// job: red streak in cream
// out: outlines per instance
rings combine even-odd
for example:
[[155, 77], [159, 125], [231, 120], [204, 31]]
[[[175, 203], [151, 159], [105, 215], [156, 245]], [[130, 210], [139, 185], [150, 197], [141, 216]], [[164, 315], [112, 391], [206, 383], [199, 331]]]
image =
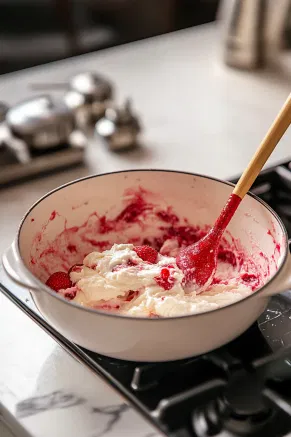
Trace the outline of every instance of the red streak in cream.
[[[199, 241], [209, 232], [210, 226], [195, 226], [186, 219], [180, 216], [168, 205], [164, 206], [160, 199], [153, 203], [153, 196], [142, 188], [125, 193], [124, 208], [120, 211], [100, 215], [95, 211], [79, 226], [67, 227], [67, 217], [62, 217], [59, 212], [53, 210], [46, 224], [42, 227], [42, 231], [37, 233], [32, 246], [30, 263], [31, 269], [44, 283], [52, 273], [61, 270], [68, 272], [72, 266], [81, 264], [85, 256], [93, 251], [102, 251], [108, 249], [115, 243], [131, 243], [135, 245], [149, 245], [165, 255], [171, 255], [162, 247], [166, 241], [173, 241], [179, 250]], [[240, 242], [234, 238], [226, 231], [220, 242], [217, 251], [218, 261], [230, 266], [241, 281], [251, 286], [254, 290], [263, 284], [270, 272], [270, 259], [261, 252], [252, 257], [246, 253]], [[227, 225], [239, 203], [235, 196], [231, 198], [229, 207], [224, 210], [216, 225], [220, 228]], [[161, 277], [156, 278], [157, 283], [165, 290], [170, 290], [172, 285], [171, 266], [167, 266]], [[59, 233], [53, 241], [48, 240], [48, 228], [52, 220], [63, 220], [63, 231]], [[226, 280], [216, 275], [212, 284], [227, 284]], [[151, 200], [147, 199], [148, 195]]]

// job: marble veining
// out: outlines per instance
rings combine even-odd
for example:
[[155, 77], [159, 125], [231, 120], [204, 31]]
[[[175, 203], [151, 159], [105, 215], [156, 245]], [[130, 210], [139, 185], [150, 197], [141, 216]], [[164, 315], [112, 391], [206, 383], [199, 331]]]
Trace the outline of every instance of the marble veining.
[[37, 396], [28, 398], [16, 404], [16, 416], [22, 418], [27, 417], [35, 414], [53, 409], [57, 409], [68, 408], [85, 403], [85, 399], [75, 395], [71, 393], [64, 393], [60, 391], [56, 391], [49, 394], [41, 396]]
[[[131, 436], [131, 435], [143, 437], [157, 437], [161, 435], [159, 432], [154, 432], [140, 429], [138, 434], [135, 432], [131, 434], [129, 429], [125, 432], [124, 424], [129, 422], [131, 425], [135, 418], [136, 412], [128, 405], [123, 403], [117, 404], [97, 406], [93, 406], [89, 400], [72, 393], [66, 393], [62, 391], [55, 391], [45, 395], [30, 397], [18, 402], [16, 406], [16, 417], [19, 419], [26, 419], [32, 416], [36, 416], [45, 413], [50, 415], [51, 420], [61, 416], [52, 415], [53, 411], [67, 409], [67, 417], [71, 419], [74, 426], [75, 421], [74, 416], [80, 414], [85, 418], [93, 415], [92, 427], [96, 428], [88, 434], [84, 431], [85, 435], [89, 437], [106, 437], [126, 435]], [[78, 411], [71, 408], [79, 406], [82, 406], [82, 410]], [[99, 393], [96, 393], [96, 404], [98, 401]], [[68, 424], [70, 430], [72, 424]], [[94, 424], [98, 424], [98, 427], [94, 426]], [[70, 435], [73, 435], [71, 430]]]
[[109, 432], [112, 431], [113, 427], [118, 423], [121, 417], [125, 412], [129, 410], [129, 406], [125, 404], [120, 404], [122, 405], [107, 406], [102, 408], [98, 408], [94, 407], [92, 410], [92, 413], [100, 415], [106, 416], [108, 420], [107, 421], [103, 430], [101, 430], [96, 433], [92, 434], [92, 436], [90, 437], [101, 437], [105, 435]]
[[0, 306], [1, 310], [0, 325], [1, 335], [9, 325], [9, 336], [0, 335], [0, 349], [6, 353], [1, 355], [0, 364], [0, 413], [12, 429], [16, 437], [50, 437], [54, 435], [60, 436], [81, 437], [157, 437], [162, 435], [133, 408], [125, 403], [123, 398], [100, 378], [72, 357], [11, 302], [5, 296], [0, 293]]

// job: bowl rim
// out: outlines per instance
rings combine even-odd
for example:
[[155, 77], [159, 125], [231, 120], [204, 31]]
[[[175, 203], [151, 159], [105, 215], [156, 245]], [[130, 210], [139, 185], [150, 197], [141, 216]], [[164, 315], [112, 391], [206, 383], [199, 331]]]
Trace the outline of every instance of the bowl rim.
[[239, 304], [243, 301], [257, 297], [273, 281], [278, 277], [287, 260], [288, 252], [288, 233], [282, 220], [274, 210], [265, 202], [250, 191], [245, 195], [252, 198], [258, 202], [268, 210], [279, 224], [285, 241], [284, 253], [281, 259], [280, 265], [272, 277], [261, 287], [249, 295], [239, 300], [216, 309], [209, 310], [202, 312], [169, 317], [159, 317], [155, 318], [132, 316], [121, 314], [112, 313], [83, 306], [77, 303], [67, 300], [52, 290], [36, 277], [28, 268], [23, 261], [20, 251], [20, 234], [23, 226], [29, 214], [33, 211], [35, 207], [48, 197], [65, 188], [83, 181], [116, 174], [137, 173], [139, 172], [144, 173], [154, 172], [179, 174], [211, 180], [232, 187], [236, 186], [231, 182], [223, 180], [218, 178], [197, 173], [193, 173], [185, 171], [161, 169], [153, 169], [131, 169], [108, 172], [95, 174], [76, 179], [61, 185], [51, 190], [41, 197], [27, 210], [22, 219], [17, 230], [16, 247], [17, 254], [22, 263], [22, 267], [29, 278], [39, 286], [39, 292], [44, 291], [53, 297], [68, 305], [77, 309], [102, 316], [119, 318], [123, 320], [143, 321], [158, 323], [169, 320], [178, 320], [191, 317], [201, 317], [204, 315], [223, 310]]

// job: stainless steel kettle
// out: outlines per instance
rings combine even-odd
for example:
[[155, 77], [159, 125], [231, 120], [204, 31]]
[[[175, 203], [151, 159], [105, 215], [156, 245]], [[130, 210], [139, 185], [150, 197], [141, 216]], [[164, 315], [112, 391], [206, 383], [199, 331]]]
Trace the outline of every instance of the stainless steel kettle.
[[288, 21], [288, 15], [290, 11], [290, 0], [223, 0], [220, 6], [218, 17], [222, 20], [225, 30], [224, 59], [227, 65], [237, 68], [251, 70], [263, 67], [269, 63], [276, 63], [280, 51], [283, 45], [283, 40], [284, 30]]

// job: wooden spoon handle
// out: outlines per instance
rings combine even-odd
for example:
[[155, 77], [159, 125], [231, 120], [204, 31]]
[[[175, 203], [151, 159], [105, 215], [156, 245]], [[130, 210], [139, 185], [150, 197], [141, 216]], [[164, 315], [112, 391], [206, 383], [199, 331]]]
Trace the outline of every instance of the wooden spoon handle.
[[253, 157], [234, 188], [233, 193], [240, 197], [242, 199], [249, 190], [250, 189], [265, 163], [291, 123], [291, 94], [290, 94], [280, 111], [267, 133]]

